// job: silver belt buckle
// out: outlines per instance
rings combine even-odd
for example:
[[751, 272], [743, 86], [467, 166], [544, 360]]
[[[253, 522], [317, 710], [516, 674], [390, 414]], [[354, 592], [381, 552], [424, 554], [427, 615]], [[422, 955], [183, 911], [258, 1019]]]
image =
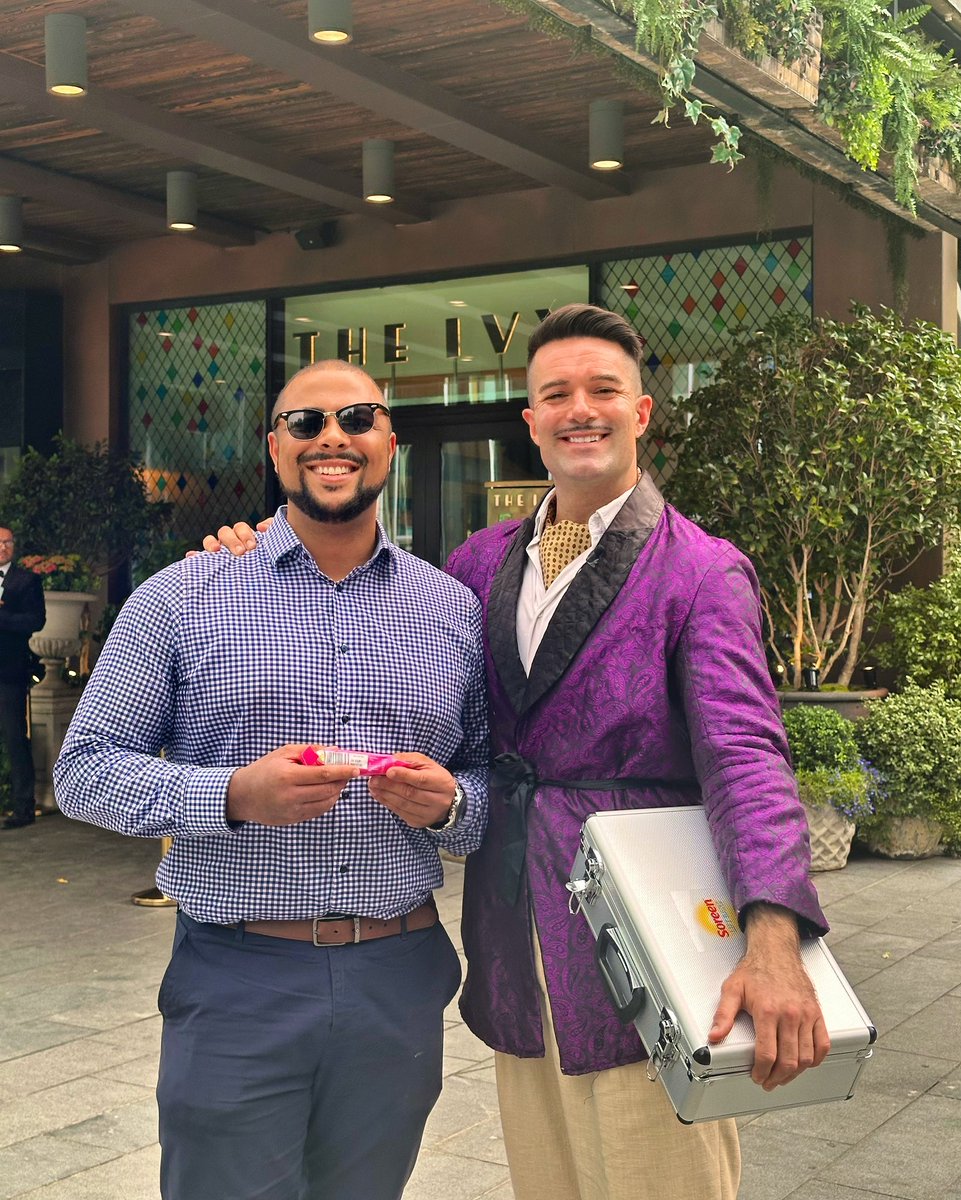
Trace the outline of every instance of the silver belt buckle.
[[[335, 947], [350, 944], [358, 944], [361, 940], [361, 918], [357, 916], [350, 917], [342, 916], [333, 916], [329, 917], [317, 917], [312, 920], [312, 941], [316, 947], [331, 946]], [[350, 920], [353, 925], [353, 938], [345, 941], [331, 943], [318, 941], [318, 925], [325, 923]]]

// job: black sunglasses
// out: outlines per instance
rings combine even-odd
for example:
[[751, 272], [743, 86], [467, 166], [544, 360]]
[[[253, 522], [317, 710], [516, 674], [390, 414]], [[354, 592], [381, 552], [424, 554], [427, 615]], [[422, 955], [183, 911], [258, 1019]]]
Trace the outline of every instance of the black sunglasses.
[[381, 411], [390, 417], [390, 408], [378, 403], [360, 403], [347, 406], [339, 410], [326, 411], [313, 409], [292, 410], [279, 413], [273, 421], [274, 428], [283, 419], [291, 436], [298, 440], [311, 440], [318, 436], [324, 428], [328, 417], [335, 417], [343, 433], [349, 436], [364, 434], [373, 428], [377, 411]]

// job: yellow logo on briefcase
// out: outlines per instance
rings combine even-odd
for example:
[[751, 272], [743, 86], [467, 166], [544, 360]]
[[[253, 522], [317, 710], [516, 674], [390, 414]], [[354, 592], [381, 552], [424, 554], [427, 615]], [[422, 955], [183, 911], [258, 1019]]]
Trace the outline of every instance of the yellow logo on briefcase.
[[695, 910], [695, 914], [698, 924], [709, 933], [721, 938], [728, 938], [737, 935], [740, 931], [736, 913], [732, 905], [726, 900], [716, 900], [707, 896], [698, 904]]

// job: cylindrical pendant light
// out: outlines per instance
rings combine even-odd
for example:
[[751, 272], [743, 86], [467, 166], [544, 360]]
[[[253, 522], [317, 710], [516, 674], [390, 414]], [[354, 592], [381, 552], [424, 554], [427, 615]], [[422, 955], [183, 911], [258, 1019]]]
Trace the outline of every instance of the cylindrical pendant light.
[[166, 194], [167, 224], [170, 229], [180, 231], [189, 231], [196, 228], [197, 214], [196, 175], [188, 171], [168, 171], [166, 178]]
[[0, 253], [16, 253], [22, 250], [23, 234], [22, 201], [20, 196], [0, 196]]
[[353, 27], [351, 0], [308, 0], [308, 34], [311, 40], [326, 44], [345, 44], [351, 40]]
[[619, 101], [597, 100], [590, 104], [589, 131], [589, 162], [592, 169], [603, 171], [617, 170], [623, 166], [624, 158], [623, 131], [623, 103]]
[[54, 94], [68, 96], [83, 95], [87, 90], [86, 20], [79, 14], [60, 12], [47, 14], [45, 18], [45, 68], [46, 90]]
[[365, 201], [374, 204], [385, 204], [394, 201], [394, 142], [386, 139], [368, 139], [363, 142], [363, 190]]

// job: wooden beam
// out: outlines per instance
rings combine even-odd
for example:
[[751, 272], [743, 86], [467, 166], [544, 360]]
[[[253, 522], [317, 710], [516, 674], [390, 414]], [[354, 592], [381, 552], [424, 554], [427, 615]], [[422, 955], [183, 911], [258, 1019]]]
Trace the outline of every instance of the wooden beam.
[[562, 188], [590, 201], [629, 193], [630, 183], [625, 176], [598, 173], [577, 162], [566, 148], [525, 130], [411, 74], [349, 46], [331, 47], [313, 46], [308, 42], [304, 25], [297, 26], [259, 4], [241, 0], [124, 0], [124, 6], [203, 40], [217, 44], [299, 80], [321, 92], [331, 94], [484, 159], [499, 164], [546, 185]]
[[103, 249], [91, 243], [64, 238], [36, 231], [26, 226], [23, 235], [23, 254], [69, 265], [79, 265], [95, 262], [105, 254]]
[[73, 98], [54, 97], [45, 92], [45, 69], [8, 54], [0, 54], [0, 96], [9, 101], [84, 128], [95, 129], [155, 150], [171, 158], [194, 163], [326, 205], [399, 224], [424, 220], [428, 215], [425, 209], [401, 202], [379, 208], [364, 201], [360, 179], [327, 169], [312, 160], [288, 155], [228, 131], [167, 112], [122, 93], [91, 88], [86, 95]]
[[[11, 192], [58, 207], [69, 205], [108, 220], [121, 220], [143, 229], [145, 236], [159, 236], [172, 233], [167, 227], [165, 204], [144, 197], [16, 160], [0, 155], [0, 186]], [[189, 236], [215, 245], [232, 246], [253, 244], [255, 238], [254, 231], [248, 227], [203, 214], [197, 228]]]

